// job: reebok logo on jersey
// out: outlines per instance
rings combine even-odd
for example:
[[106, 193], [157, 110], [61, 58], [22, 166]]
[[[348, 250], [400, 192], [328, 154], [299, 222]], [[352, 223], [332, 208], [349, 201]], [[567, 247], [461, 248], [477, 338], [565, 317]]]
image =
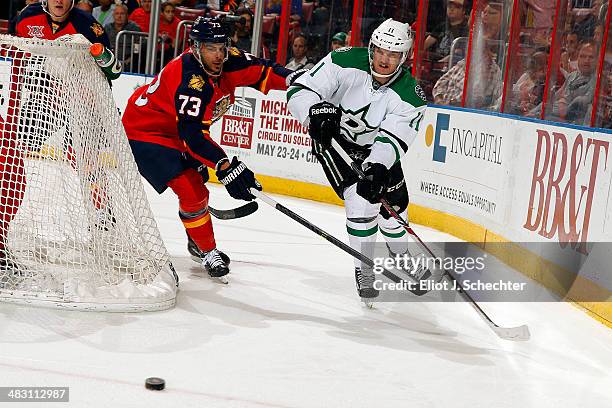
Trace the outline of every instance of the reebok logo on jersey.
[[337, 111], [338, 110], [334, 107], [320, 107], [322, 108], [318, 108], [312, 109], [311, 114], [312, 115], [324, 114], [328, 113], [331, 114], [335, 114]]

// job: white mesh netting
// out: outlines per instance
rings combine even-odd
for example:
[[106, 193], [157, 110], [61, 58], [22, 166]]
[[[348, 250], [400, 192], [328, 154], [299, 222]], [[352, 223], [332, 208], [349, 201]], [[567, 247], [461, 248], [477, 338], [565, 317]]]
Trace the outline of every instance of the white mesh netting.
[[82, 36], [72, 36], [53, 41], [0, 36], [0, 300], [82, 309], [117, 311], [159, 310], [174, 306], [176, 291], [175, 277], [153, 216], [116, 107], [108, 83], [89, 54], [89, 44]]

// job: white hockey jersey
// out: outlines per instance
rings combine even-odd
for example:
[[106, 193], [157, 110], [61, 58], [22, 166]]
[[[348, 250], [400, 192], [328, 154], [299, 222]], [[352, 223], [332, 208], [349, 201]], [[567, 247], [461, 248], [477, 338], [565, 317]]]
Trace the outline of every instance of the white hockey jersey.
[[313, 104], [323, 101], [327, 101], [342, 109], [341, 136], [358, 145], [371, 148], [366, 161], [382, 163], [388, 168], [401, 159], [415, 138], [424, 115], [426, 104], [422, 90], [407, 70], [403, 69], [385, 85], [375, 89], [371, 75], [367, 48], [349, 48], [337, 49], [330, 53], [311, 69], [299, 77], [287, 91], [288, 108], [292, 115], [305, 125], [309, 122], [309, 109]]

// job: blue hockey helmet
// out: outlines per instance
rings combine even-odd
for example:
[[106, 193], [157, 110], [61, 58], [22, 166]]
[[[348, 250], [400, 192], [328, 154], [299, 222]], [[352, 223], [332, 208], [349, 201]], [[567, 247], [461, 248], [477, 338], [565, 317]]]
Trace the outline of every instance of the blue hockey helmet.
[[226, 25], [222, 19], [218, 17], [204, 17], [200, 16], [195, 21], [191, 29], [189, 36], [193, 42], [206, 43], [227, 43], [229, 39], [229, 34]]

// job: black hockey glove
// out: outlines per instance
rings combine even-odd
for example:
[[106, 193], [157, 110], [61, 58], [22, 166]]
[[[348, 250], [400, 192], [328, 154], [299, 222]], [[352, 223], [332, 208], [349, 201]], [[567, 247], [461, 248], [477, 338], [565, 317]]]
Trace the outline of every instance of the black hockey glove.
[[378, 203], [385, 193], [387, 188], [387, 184], [389, 176], [389, 171], [382, 163], [365, 162], [362, 166], [365, 179], [360, 179], [357, 183], [357, 193], [369, 202], [373, 204]]
[[243, 162], [239, 161], [237, 157], [233, 157], [229, 167], [223, 170], [216, 170], [216, 175], [219, 180], [226, 188], [230, 196], [236, 199], [250, 201], [256, 198], [250, 193], [249, 189], [254, 188], [261, 191], [262, 187], [256, 179], [253, 172], [249, 169], [246, 166]]
[[182, 161], [185, 167], [192, 168], [198, 172], [201, 176], [204, 183], [208, 182], [209, 176], [208, 167], [202, 163], [198, 160], [194, 158], [187, 152], [182, 152]]
[[320, 154], [331, 147], [331, 139], [339, 134], [340, 130], [340, 123], [342, 115], [341, 110], [337, 107], [328, 102], [321, 102], [311, 106], [309, 112], [310, 121], [309, 126], [309, 133], [312, 140], [312, 151], [316, 154]]

